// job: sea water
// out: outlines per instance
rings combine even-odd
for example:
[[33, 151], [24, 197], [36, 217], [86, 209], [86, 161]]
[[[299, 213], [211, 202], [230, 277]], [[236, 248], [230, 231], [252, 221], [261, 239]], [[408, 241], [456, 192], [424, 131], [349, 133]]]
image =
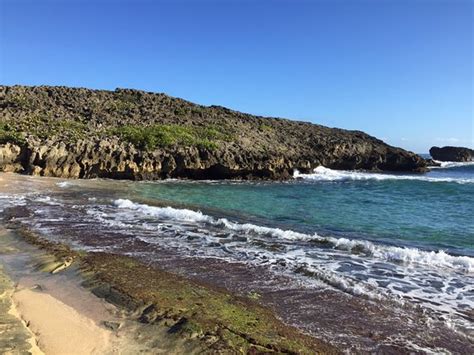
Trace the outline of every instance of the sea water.
[[474, 163], [443, 163], [426, 174], [397, 174], [348, 171], [336, 171], [320, 167], [310, 174], [295, 173], [295, 180], [284, 182], [188, 181], [133, 182], [100, 180], [88, 181], [63, 181], [55, 183], [55, 190], [34, 188], [34, 181], [30, 179], [33, 188], [14, 194], [1, 194], [3, 208], [23, 205], [33, 208], [33, 215], [23, 218], [23, 222], [36, 228], [49, 237], [68, 242], [75, 247], [99, 251], [120, 251], [152, 261], [164, 250], [182, 257], [245, 265], [298, 282], [303, 287], [327, 288], [345, 294], [370, 300], [416, 305], [431, 312], [472, 341], [474, 332]]

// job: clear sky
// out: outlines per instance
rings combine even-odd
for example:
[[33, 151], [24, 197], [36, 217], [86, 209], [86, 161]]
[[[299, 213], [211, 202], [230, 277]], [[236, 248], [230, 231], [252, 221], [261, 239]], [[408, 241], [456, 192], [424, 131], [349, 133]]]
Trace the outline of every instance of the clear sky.
[[452, 145], [473, 146], [473, 0], [315, 0], [256, 0], [100, 1], [0, 0], [0, 83], [10, 85], [62, 85], [106, 89], [125, 87], [161, 92], [206, 105], [217, 104], [250, 113], [304, 120], [336, 127], [363, 130], [388, 142], [420, 153], [427, 152], [431, 145]]

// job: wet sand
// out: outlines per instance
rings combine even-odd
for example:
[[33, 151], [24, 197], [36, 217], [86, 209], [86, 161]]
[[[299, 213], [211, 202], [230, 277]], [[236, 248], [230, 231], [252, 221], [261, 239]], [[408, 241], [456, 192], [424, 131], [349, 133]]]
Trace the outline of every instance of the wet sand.
[[[27, 352], [38, 354], [123, 354], [142, 353], [191, 354], [198, 353], [246, 353], [250, 348], [287, 353], [308, 353], [308, 349], [314, 349], [315, 353], [338, 353], [335, 349], [282, 324], [268, 311], [247, 300], [197, 285], [174, 275], [151, 269], [145, 264], [136, 263], [129, 258], [107, 254], [100, 255], [78, 254], [66, 247], [74, 261], [69, 267], [63, 268], [65, 258], [59, 256], [55, 248], [48, 248], [49, 244], [35, 243], [19, 231], [5, 229], [0, 226], [0, 263], [9, 275], [7, 299], [17, 312], [10, 319], [17, 327], [22, 337], [0, 337], [0, 347], [3, 341], [10, 347], [4, 350]], [[83, 268], [93, 258], [99, 266], [105, 259], [109, 261], [94, 270]], [[102, 272], [107, 280], [105, 284], [95, 277]], [[200, 329], [194, 319], [201, 320], [204, 327]], [[6, 318], [0, 308], [0, 321]], [[157, 301], [161, 306], [154, 305], [153, 296]], [[127, 304], [138, 304], [138, 309]], [[125, 301], [134, 296], [133, 302]], [[153, 313], [148, 312], [152, 305]], [[119, 286], [124, 283], [125, 290]], [[151, 320], [143, 319], [152, 316]]]
[[[88, 248], [104, 248], [123, 255], [130, 255], [133, 250], [134, 257], [158, 268], [182, 275], [243, 296], [250, 294], [258, 295], [260, 303], [270, 307], [287, 324], [293, 325], [311, 335], [318, 336], [336, 346], [351, 352], [406, 353], [429, 350], [437, 352], [446, 349], [454, 353], [470, 353], [474, 346], [471, 339], [464, 337], [448, 327], [440, 320], [433, 321], [429, 316], [415, 307], [386, 304], [362, 298], [358, 298], [329, 289], [306, 287], [282, 275], [277, 277], [266, 269], [261, 267], [251, 267], [238, 263], [234, 264], [211, 258], [183, 258], [179, 251], [148, 244], [118, 230], [99, 230], [97, 226], [78, 215], [79, 211], [68, 206], [52, 206], [47, 206], [54, 216], [63, 215], [65, 220], [42, 221], [41, 226], [61, 237], [61, 242]], [[28, 206], [18, 210], [19, 214], [18, 218], [27, 221], [33, 208], [46, 208], [40, 203], [36, 206]], [[47, 190], [57, 190], [56, 183], [62, 180], [52, 179], [37, 179]], [[75, 307], [84, 313], [86, 308], [76, 304]], [[29, 179], [33, 191], [38, 188], [33, 181]], [[413, 339], [413, 344], [406, 342], [406, 338]], [[20, 188], [25, 188], [26, 184], [22, 184]]]
[[39, 348], [37, 344], [37, 339], [34, 333], [26, 325], [22, 318], [22, 314], [18, 310], [13, 299], [13, 295], [15, 291], [15, 287], [13, 282], [4, 271], [2, 266], [0, 266], [0, 349], [0, 353], [24, 353], [28, 352], [34, 355], [43, 353]]
[[0, 353], [62, 354], [95, 354], [150, 353], [152, 348], [154, 353], [163, 353], [170, 349], [180, 349], [179, 342], [171, 343], [165, 339], [166, 331], [158, 327], [146, 327], [134, 321], [128, 313], [98, 297], [82, 286], [83, 280], [73, 266], [55, 274], [48, 272], [59, 265], [52, 256], [22, 241], [11, 232], [0, 225]]
[[[106, 353], [111, 352], [119, 345], [120, 341], [115, 334], [111, 331], [99, 326], [98, 318], [112, 319], [109, 309], [90, 293], [83, 291], [70, 277], [67, 281], [62, 275], [53, 276], [49, 274], [40, 277], [25, 260], [25, 250], [21, 251], [18, 247], [19, 243], [15, 241], [8, 231], [0, 227], [0, 260], [4, 266], [2, 284], [5, 288], [2, 301], [13, 305], [6, 315], [4, 306], [0, 316], [3, 321], [10, 315], [15, 318], [10, 324], [15, 324], [16, 332], [19, 336], [9, 337], [2, 333], [1, 339], [10, 339], [12, 350], [20, 349], [27, 350], [33, 353], [64, 354]], [[30, 249], [30, 253], [37, 259], [39, 254]]]
[[47, 354], [80, 354], [105, 353], [112, 349], [112, 336], [111, 332], [99, 327], [93, 320], [85, 316], [57, 299], [46, 293], [28, 289], [16, 290], [13, 295], [13, 299], [20, 315], [27, 323], [32, 332], [36, 335], [39, 347]]

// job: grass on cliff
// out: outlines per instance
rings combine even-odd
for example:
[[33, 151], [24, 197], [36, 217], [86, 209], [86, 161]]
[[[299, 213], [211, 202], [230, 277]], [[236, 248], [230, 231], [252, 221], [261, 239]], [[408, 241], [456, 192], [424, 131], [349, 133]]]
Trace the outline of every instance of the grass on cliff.
[[116, 135], [121, 139], [134, 144], [137, 148], [150, 151], [160, 147], [166, 147], [175, 145], [182, 146], [193, 146], [210, 150], [216, 149], [220, 143], [234, 140], [234, 136], [220, 128], [213, 126], [188, 126], [173, 124], [156, 124], [148, 126], [127, 125], [104, 130], [98, 129], [94, 134], [84, 121], [73, 119], [55, 119], [43, 114], [33, 114], [21, 120], [6, 120], [0, 123], [0, 144], [11, 143], [21, 145], [25, 143], [25, 136], [31, 135], [41, 139], [47, 139], [57, 137], [64, 139], [68, 142], [75, 142], [86, 137], [90, 134], [103, 137], [112, 135]]
[[139, 126], [127, 125], [113, 129], [112, 133], [142, 149], [153, 150], [159, 147], [163, 147], [175, 145], [186, 146], [195, 146], [212, 150], [217, 148], [220, 141], [228, 141], [232, 139], [230, 135], [222, 132], [218, 129], [213, 127], [198, 127], [175, 125], [170, 125], [157, 124], [149, 126]]
[[87, 136], [88, 129], [86, 124], [80, 121], [71, 119], [52, 119], [46, 115], [37, 114], [16, 120], [7, 120], [3, 122], [0, 122], [0, 144], [4, 144], [9, 142], [21, 145], [25, 143], [25, 139], [26, 135], [31, 135], [41, 139], [46, 139], [56, 137], [60, 137], [67, 140], [69, 142], [74, 142]]
[[8, 123], [0, 122], [0, 144], [12, 143], [17, 144], [23, 144], [25, 141], [24, 135]]
[[86, 137], [87, 125], [81, 121], [70, 119], [53, 119], [46, 115], [36, 114], [38, 115], [33, 115], [27, 120], [16, 122], [17, 129], [19, 130], [35, 136], [41, 139], [46, 139], [58, 136], [65, 138], [70, 142], [78, 141], [76, 140]]

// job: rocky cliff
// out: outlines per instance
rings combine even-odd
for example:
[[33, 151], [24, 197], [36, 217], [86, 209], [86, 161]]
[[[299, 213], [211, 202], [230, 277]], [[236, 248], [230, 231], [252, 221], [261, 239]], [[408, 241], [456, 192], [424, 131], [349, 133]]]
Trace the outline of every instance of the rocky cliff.
[[447, 146], [443, 147], [439, 147], [433, 146], [435, 147], [430, 148], [430, 154], [433, 159], [441, 161], [468, 162], [474, 160], [474, 150], [468, 148], [460, 147]]
[[200, 179], [222, 179], [231, 178], [254, 179], [286, 179], [291, 177], [295, 169], [306, 173], [320, 165], [335, 169], [360, 169], [382, 171], [399, 171], [420, 172], [426, 170], [426, 162], [416, 154], [390, 146], [379, 140], [362, 132], [331, 128], [309, 123], [250, 115], [215, 106], [206, 107], [166, 95], [126, 89], [109, 91], [62, 87], [48, 87], [0, 86], [0, 170], [47, 176], [75, 178], [160, 179], [170, 177]]

